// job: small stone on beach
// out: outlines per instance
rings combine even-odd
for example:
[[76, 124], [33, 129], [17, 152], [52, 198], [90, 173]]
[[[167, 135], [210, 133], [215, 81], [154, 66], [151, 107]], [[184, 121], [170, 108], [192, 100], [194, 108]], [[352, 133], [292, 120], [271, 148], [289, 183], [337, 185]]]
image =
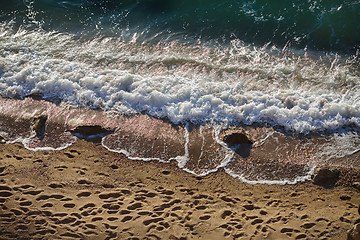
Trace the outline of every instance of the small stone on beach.
[[221, 135], [221, 139], [227, 144], [231, 146], [233, 146], [241, 144], [251, 144], [253, 143], [248, 137], [244, 131], [240, 130], [225, 130]]
[[360, 240], [360, 225], [359, 223], [355, 225], [354, 226], [353, 228], [349, 230], [347, 237], [347, 240]]
[[316, 186], [317, 185], [325, 187], [333, 187], [338, 179], [340, 174], [340, 171], [335, 169], [336, 170], [332, 170], [325, 168], [320, 168], [314, 175], [313, 182]]
[[36, 136], [41, 139], [44, 136], [45, 132], [45, 124], [47, 120], [48, 117], [46, 115], [42, 115], [34, 119], [34, 122], [32, 128], [36, 133]]

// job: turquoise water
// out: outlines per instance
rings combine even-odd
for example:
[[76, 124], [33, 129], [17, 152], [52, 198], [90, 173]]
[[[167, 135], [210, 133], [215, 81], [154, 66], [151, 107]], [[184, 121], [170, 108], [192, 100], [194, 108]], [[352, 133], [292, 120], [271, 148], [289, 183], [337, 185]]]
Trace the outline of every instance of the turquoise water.
[[68, 31], [75, 33], [81, 33], [96, 34], [108, 36], [124, 36], [124, 30], [141, 34], [140, 41], [175, 39], [182, 41], [197, 39], [227, 42], [234, 39], [239, 39], [247, 43], [262, 45], [269, 43], [279, 47], [287, 45], [301, 49], [306, 48], [329, 51], [338, 51], [354, 53], [359, 48], [360, 38], [360, 1], [288, 1], [284, 0], [273, 2], [262, 0], [253, 1], [217, 0], [206, 1], [202, 0], [183, 1], [167, 0], [117, 1], [113, 0], [101, 1], [80, 0], [72, 1], [38, 0], [3, 1], [0, 7], [2, 20], [14, 19], [18, 24], [37, 23], [47, 30]]

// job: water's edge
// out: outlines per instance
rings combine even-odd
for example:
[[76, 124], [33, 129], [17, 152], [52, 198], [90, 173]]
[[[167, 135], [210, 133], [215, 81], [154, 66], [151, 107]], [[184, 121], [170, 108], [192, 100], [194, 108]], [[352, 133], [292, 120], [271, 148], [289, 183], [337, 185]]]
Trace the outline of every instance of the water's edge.
[[[346, 146], [345, 138], [349, 142], [352, 138], [349, 132], [346, 137], [342, 136], [301, 138], [294, 136], [290, 136], [268, 127], [251, 126], [231, 128], [244, 132], [254, 144], [248, 145], [241, 145], [236, 149], [230, 147], [219, 138], [221, 132], [227, 126], [213, 126], [209, 125], [199, 126], [188, 124], [175, 125], [166, 121], [139, 114], [131, 116], [118, 115], [108, 112], [76, 108], [64, 105], [59, 107], [54, 103], [27, 98], [24, 100], [0, 99], [0, 135], [9, 143], [21, 142], [27, 149], [34, 151], [53, 150], [62, 150], [73, 144], [78, 137], [101, 143], [107, 150], [126, 155], [129, 159], [146, 161], [155, 160], [165, 163], [176, 161], [179, 167], [185, 171], [198, 176], [204, 176], [222, 168], [230, 175], [244, 182], [252, 184], [293, 184], [310, 180], [316, 166], [327, 165], [339, 166], [353, 168], [359, 167], [358, 149], [353, 149], [357, 144]], [[36, 121], [42, 117], [46, 116], [46, 124], [42, 137], [40, 129], [36, 129]], [[337, 149], [336, 141], [341, 141], [341, 148]], [[334, 154], [329, 153], [331, 148]]]

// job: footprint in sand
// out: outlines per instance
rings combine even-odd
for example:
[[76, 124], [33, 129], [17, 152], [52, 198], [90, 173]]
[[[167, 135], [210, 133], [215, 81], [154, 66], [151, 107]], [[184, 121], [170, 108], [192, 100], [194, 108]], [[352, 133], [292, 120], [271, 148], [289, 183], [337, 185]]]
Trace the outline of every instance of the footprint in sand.
[[59, 171], [63, 171], [68, 168], [68, 167], [64, 165], [61, 165], [53, 167]]
[[4, 176], [8, 174], [6, 172], [5, 174], [6, 166], [0, 166], [0, 176]]
[[86, 185], [84, 184], [89, 185], [94, 184], [92, 182], [86, 179], [81, 179], [76, 183], [83, 185]]
[[236, 201], [231, 198], [227, 197], [228, 196], [224, 196], [220, 198], [222, 199], [220, 200], [222, 200], [227, 203], [232, 204], [230, 203], [235, 204], [236, 204]]
[[23, 194], [27, 195], [31, 195], [35, 196], [43, 192], [45, 190], [32, 190], [28, 191], [24, 191]]
[[111, 192], [107, 193], [103, 193], [99, 195], [99, 198], [104, 200], [105, 199], [110, 199], [110, 198], [112, 199], [121, 197], [123, 194], [120, 192]]
[[110, 210], [119, 210], [120, 209], [120, 205], [118, 204], [113, 204], [110, 203], [102, 205], [103, 208]]
[[115, 188], [115, 186], [111, 184], [103, 184], [102, 187], [105, 188]]
[[69, 158], [75, 158], [75, 156], [73, 154], [65, 152], [64, 155]]
[[121, 222], [127, 222], [131, 220], [132, 220], [133, 217], [131, 216], [126, 216], [122, 218]]
[[227, 218], [227, 217], [232, 215], [232, 211], [228, 210], [224, 210], [221, 215], [222, 220], [223, 219]]
[[85, 191], [78, 193], [76, 196], [80, 198], [83, 197], [89, 197], [91, 194], [91, 192]]
[[133, 204], [128, 206], [127, 209], [130, 210], [135, 210], [141, 208], [142, 208], [143, 204], [139, 202]]
[[48, 185], [49, 187], [54, 189], [59, 188], [63, 188], [63, 184], [61, 183], [52, 183]]
[[260, 209], [260, 208], [252, 204], [245, 204], [247, 205], [243, 205], [244, 209], [247, 210], [252, 211], [250, 210]]
[[81, 211], [88, 208], [93, 208], [97, 206], [93, 203], [90, 203], [86, 204], [78, 209]]
[[62, 207], [67, 208], [74, 208], [76, 205], [73, 203], [67, 203], [62, 205], [64, 206]]

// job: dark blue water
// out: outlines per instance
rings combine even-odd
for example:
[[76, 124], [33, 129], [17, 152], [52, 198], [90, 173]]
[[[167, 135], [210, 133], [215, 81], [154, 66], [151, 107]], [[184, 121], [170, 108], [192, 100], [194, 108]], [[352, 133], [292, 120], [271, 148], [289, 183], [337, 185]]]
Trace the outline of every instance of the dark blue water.
[[92, 0], [74, 0], [70, 1], [44, 0], [2, 0], [0, 6], [1, 20], [14, 19], [19, 25], [38, 24], [45, 29], [85, 34], [105, 36], [124, 36], [124, 32], [136, 32], [140, 36], [139, 41], [177, 40], [181, 41], [202, 40], [214, 40], [218, 42], [227, 42], [233, 39], [239, 39], [249, 44], [262, 45], [269, 43], [278, 47], [288, 46], [301, 49], [305, 48], [324, 51], [354, 53], [359, 48], [360, 40], [360, 1], [343, 1], [331, 0], [307, 1], [283, 0], [277, 1], [255, 0], [251, 1], [219, 0], [185, 0], [181, 1], [171, 0], [154, 0], [122, 1], [108, 0], [104, 1]]

